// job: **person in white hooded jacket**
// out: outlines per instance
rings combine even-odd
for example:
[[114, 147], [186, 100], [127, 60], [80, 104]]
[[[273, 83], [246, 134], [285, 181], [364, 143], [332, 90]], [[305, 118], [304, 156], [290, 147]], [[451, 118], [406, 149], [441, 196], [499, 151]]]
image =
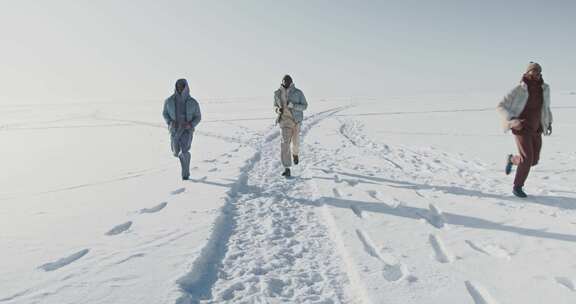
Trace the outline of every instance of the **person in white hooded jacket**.
[[281, 128], [282, 135], [281, 148], [281, 162], [285, 169], [282, 175], [288, 178], [292, 175], [290, 169], [293, 160], [296, 165], [299, 163], [299, 152], [301, 124], [303, 120], [303, 113], [307, 108], [308, 104], [302, 91], [296, 88], [290, 75], [284, 75], [282, 83], [279, 89], [274, 92], [274, 108], [278, 116], [277, 121]]
[[542, 134], [547, 135], [551, 135], [553, 118], [550, 108], [550, 89], [549, 85], [545, 83], [542, 77], [542, 67], [537, 63], [531, 61], [519, 85], [510, 91], [499, 104], [497, 109], [502, 117], [505, 131], [511, 130], [515, 137], [516, 143], [518, 148], [519, 154], [514, 156], [510, 153], [506, 159], [505, 174], [510, 174], [513, 166], [516, 165], [517, 169], [512, 193], [517, 197], [524, 198], [527, 196], [523, 189], [526, 180], [529, 174], [531, 167], [537, 165], [539, 161], [542, 144]]

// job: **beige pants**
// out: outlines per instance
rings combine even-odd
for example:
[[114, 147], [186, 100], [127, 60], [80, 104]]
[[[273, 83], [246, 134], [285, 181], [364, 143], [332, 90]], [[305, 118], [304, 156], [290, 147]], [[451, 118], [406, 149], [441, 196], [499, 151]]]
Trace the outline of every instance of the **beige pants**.
[[292, 163], [292, 155], [299, 155], [300, 136], [300, 132], [301, 124], [296, 124], [292, 126], [284, 126], [281, 128], [282, 132], [281, 151], [281, 159], [282, 165], [286, 168], [291, 167]]

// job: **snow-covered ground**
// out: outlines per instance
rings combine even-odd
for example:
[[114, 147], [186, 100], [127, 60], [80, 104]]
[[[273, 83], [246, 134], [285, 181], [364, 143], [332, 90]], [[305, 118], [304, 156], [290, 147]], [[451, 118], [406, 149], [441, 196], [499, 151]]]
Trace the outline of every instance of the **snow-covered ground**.
[[516, 150], [511, 136], [502, 133], [494, 108], [502, 94], [475, 94], [451, 96], [409, 96], [372, 99], [311, 99], [303, 127], [301, 164], [294, 168], [295, 179], [283, 180], [279, 160], [279, 130], [273, 124], [271, 100], [265, 98], [200, 100], [204, 117], [193, 141], [193, 181], [180, 181], [178, 163], [169, 150], [168, 135], [161, 120], [161, 101], [133, 103], [0, 104], [0, 303], [405, 303], [576, 303], [576, 144], [573, 140], [576, 126], [570, 116], [576, 114], [576, 95], [559, 92], [553, 94], [554, 134], [544, 142], [541, 164], [533, 170], [525, 190], [532, 196], [521, 201], [510, 194], [512, 178], [501, 173], [505, 155]]

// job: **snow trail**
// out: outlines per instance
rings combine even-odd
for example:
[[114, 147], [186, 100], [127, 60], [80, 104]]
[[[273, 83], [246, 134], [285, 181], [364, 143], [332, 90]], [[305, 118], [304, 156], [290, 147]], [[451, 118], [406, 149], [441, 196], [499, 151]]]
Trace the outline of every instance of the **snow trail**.
[[[240, 178], [230, 191], [228, 200], [222, 214], [223, 219], [216, 223], [212, 237], [199, 258], [194, 262], [191, 272], [179, 280], [183, 295], [176, 303], [196, 303], [261, 302], [271, 298], [296, 303], [359, 303], [349, 286], [350, 281], [343, 269], [345, 263], [339, 252], [340, 248], [332, 241], [329, 229], [324, 225], [318, 207], [320, 198], [311, 180], [305, 176], [310, 172], [304, 163], [294, 167], [296, 178], [287, 180], [280, 176], [281, 168], [279, 161], [279, 133], [277, 128], [262, 140], [255, 155], [243, 169]], [[311, 127], [341, 110], [337, 108], [311, 116], [303, 122], [302, 139], [306, 136]]]

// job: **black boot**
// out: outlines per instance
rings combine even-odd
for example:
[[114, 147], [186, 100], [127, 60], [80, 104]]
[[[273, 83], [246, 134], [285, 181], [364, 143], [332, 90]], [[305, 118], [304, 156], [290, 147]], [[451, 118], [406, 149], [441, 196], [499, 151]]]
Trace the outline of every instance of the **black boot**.
[[513, 156], [512, 154], [509, 154], [506, 159], [505, 172], [506, 175], [508, 175], [510, 174], [512, 170], [513, 164], [512, 160]]
[[286, 177], [287, 178], [291, 177], [291, 173], [289, 168], [286, 168], [284, 172], [283, 171], [282, 176]]
[[526, 198], [527, 196], [527, 194], [523, 191], [522, 187], [518, 186], [514, 186], [513, 190], [513, 194], [518, 197], [521, 198]]
[[293, 155], [293, 161], [295, 165], [298, 165], [299, 161], [299, 156], [297, 155]]
[[189, 180], [189, 176], [184, 176], [183, 175], [182, 180]]

